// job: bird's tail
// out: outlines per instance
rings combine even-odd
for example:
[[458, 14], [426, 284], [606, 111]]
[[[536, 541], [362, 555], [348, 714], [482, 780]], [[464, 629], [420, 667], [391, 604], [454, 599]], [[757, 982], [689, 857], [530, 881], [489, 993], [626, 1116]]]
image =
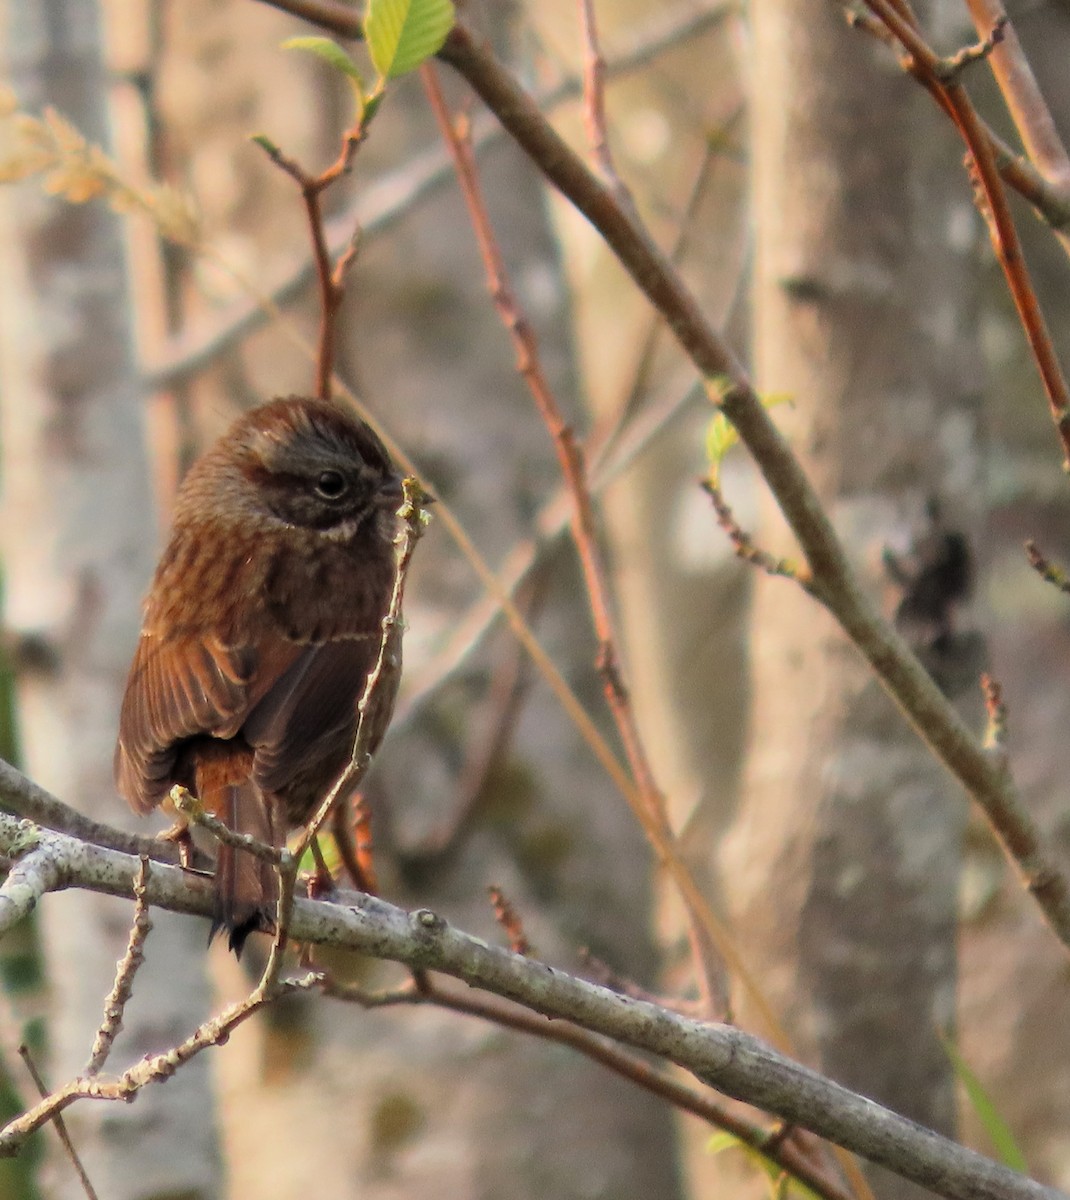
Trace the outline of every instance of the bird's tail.
[[[256, 931], [274, 931], [278, 894], [278, 877], [272, 864], [248, 852], [220, 843], [215, 874], [215, 909], [210, 937], [222, 930], [227, 932], [229, 946], [239, 958], [249, 933]], [[218, 795], [209, 800], [203, 797], [206, 806], [216, 813], [233, 832], [251, 835], [256, 841], [280, 848], [282, 835], [272, 810], [273, 806], [250, 781], [237, 784], [225, 784]]]

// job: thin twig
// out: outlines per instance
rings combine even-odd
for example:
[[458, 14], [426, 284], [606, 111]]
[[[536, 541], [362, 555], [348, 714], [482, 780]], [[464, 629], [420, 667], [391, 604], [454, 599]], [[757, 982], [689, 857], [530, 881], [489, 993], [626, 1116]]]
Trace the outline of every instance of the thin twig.
[[991, 69], [1029, 158], [1047, 180], [1066, 191], [1070, 186], [1070, 157], [1011, 22], [1000, 0], [967, 0], [967, 6], [979, 34], [998, 25], [1001, 31], [1000, 44], [990, 56]]
[[1055, 427], [1063, 448], [1065, 468], [1070, 469], [1070, 392], [1031, 281], [992, 146], [968, 96], [957, 77], [947, 78], [947, 63], [936, 54], [918, 31], [916, 20], [904, 19], [901, 9], [905, 0], [865, 0], [866, 4], [902, 45], [907, 55], [904, 65], [927, 89], [956, 126], [966, 146], [975, 169], [977, 186], [983, 199], [978, 205], [987, 227], [1043, 385]]
[[0, 1130], [0, 1158], [17, 1153], [27, 1137], [80, 1099], [108, 1100], [129, 1102], [144, 1086], [168, 1080], [186, 1063], [207, 1048], [225, 1043], [235, 1028], [269, 1003], [281, 996], [316, 987], [319, 981], [318, 975], [310, 974], [299, 978], [283, 980], [269, 992], [259, 988], [243, 1000], [230, 1006], [200, 1026], [182, 1043], [161, 1053], [145, 1057], [117, 1077], [108, 1079], [97, 1076], [80, 1077], [45, 1095], [41, 1102], [11, 1121]]
[[203, 828], [219, 842], [277, 867], [283, 860], [287, 851], [256, 839], [253, 835], [235, 832], [224, 822], [205, 809], [201, 801], [182, 785], [175, 784], [170, 790], [169, 798], [177, 811], [190, 822]]
[[[480, 251], [493, 303], [512, 341], [519, 373], [528, 387], [551, 437], [572, 507], [571, 530], [583, 573], [599, 654], [604, 693], [625, 752], [633, 782], [624, 794], [661, 862], [665, 864], [682, 895], [692, 931], [696, 973], [711, 1013], [720, 1007], [719, 964], [711, 961], [709, 949], [723, 939], [713, 932], [715, 920], [675, 845], [664, 798], [655, 780], [620, 668], [617, 637], [606, 573], [598, 543], [593, 502], [582, 448], [572, 428], [566, 421], [541, 366], [536, 335], [516, 301], [484, 202], [471, 147], [465, 128], [450, 119], [433, 64], [427, 63], [421, 68], [425, 89], [442, 133], [451, 150]], [[768, 1005], [762, 1006], [776, 1038], [785, 1038]]]
[[793, 580], [809, 591], [809, 578], [787, 559], [779, 559], [757, 546], [751, 537], [739, 524], [718, 485], [710, 477], [702, 480], [700, 485], [710, 498], [718, 523], [729, 539], [738, 557], [772, 576], [784, 577]]
[[610, 145], [606, 118], [605, 99], [606, 62], [602, 52], [598, 34], [594, 0], [579, 0], [580, 22], [583, 45], [583, 74], [584, 122], [593, 158], [606, 183], [613, 191], [622, 207], [633, 207], [632, 197], [616, 169]]
[[336, 264], [332, 265], [331, 251], [327, 240], [322, 210], [322, 196], [337, 180], [350, 171], [355, 154], [367, 136], [366, 113], [375, 109], [362, 104], [354, 122], [343, 134], [341, 148], [335, 161], [318, 175], [311, 175], [294, 159], [286, 155], [265, 137], [255, 139], [273, 162], [297, 183], [305, 206], [320, 297], [320, 326], [316, 378], [316, 395], [323, 400], [330, 400], [333, 374], [336, 317], [344, 295], [344, 278], [355, 257], [359, 236], [359, 226], [352, 233]]
[[491, 885], [487, 888], [496, 921], [506, 934], [509, 940], [509, 948], [515, 953], [525, 957], [532, 954], [532, 947], [526, 935], [521, 918], [503, 890], [498, 885]]
[[[89, 1200], [98, 1200], [97, 1194], [74, 1146], [61, 1113], [57, 1111], [51, 1119], [62, 1146], [70, 1161]], [[43, 1100], [49, 1098], [49, 1090], [34, 1062], [28, 1045], [24, 1044], [19, 1047], [20, 1055]]]
[[370, 763], [370, 746], [378, 733], [374, 716], [376, 699], [381, 688], [396, 686], [397, 675], [400, 670], [400, 642], [403, 624], [402, 612], [406, 582], [416, 544], [423, 535], [429, 518], [423, 506], [429, 499], [416, 478], [408, 476], [403, 483], [405, 500], [398, 512], [401, 526], [396, 545], [396, 561], [393, 587], [387, 614], [383, 619], [380, 646], [375, 664], [366, 681], [358, 706], [358, 721], [350, 761], [332, 786], [312, 819], [305, 827], [295, 847], [295, 859], [299, 860], [342, 796], [349, 794], [358, 787]]
[[83, 1072], [87, 1076], [97, 1075], [103, 1067], [121, 1028], [125, 1007], [131, 997], [134, 977], [144, 960], [144, 943], [152, 927], [146, 895], [146, 887], [150, 869], [148, 857], [142, 857], [137, 877], [134, 882], [135, 911], [125, 954], [119, 962], [113, 987], [105, 1003], [103, 1020], [95, 1038], [89, 1059]]
[[945, 85], [957, 82], [964, 71], [974, 64], [987, 60], [1003, 40], [1008, 22], [1008, 16], [1004, 13], [993, 20], [986, 34], [977, 42], [963, 47], [952, 55], [941, 60], [937, 70], [937, 75]]
[[1026, 541], [1025, 548], [1028, 560], [1033, 569], [1047, 582], [1065, 593], [1070, 594], [1070, 578], [1064, 570], [1049, 560], [1039, 549], [1032, 539]]

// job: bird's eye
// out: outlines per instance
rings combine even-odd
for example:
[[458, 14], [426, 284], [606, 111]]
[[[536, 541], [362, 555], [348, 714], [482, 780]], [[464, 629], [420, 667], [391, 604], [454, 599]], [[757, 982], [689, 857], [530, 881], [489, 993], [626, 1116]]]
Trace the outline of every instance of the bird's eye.
[[315, 481], [314, 489], [321, 498], [331, 501], [337, 500], [343, 496], [347, 489], [347, 481], [343, 474], [335, 470], [323, 470]]

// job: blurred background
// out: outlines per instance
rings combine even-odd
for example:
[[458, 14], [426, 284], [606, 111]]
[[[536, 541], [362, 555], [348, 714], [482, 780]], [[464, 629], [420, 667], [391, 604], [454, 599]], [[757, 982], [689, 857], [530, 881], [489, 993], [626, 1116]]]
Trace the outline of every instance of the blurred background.
[[[1039, 1179], [1070, 1187], [1070, 1009], [1065, 958], [986, 831], [828, 619], [797, 587], [738, 563], [702, 489], [711, 406], [696, 372], [589, 225], [556, 196], [447, 67], [438, 68], [450, 105], [469, 114], [492, 222], [557, 399], [585, 444], [622, 631], [625, 679], [685, 857], [778, 1021], [775, 1030], [729, 970], [716, 973], [734, 1018], [826, 1073], [926, 1124], [993, 1152], [949, 1062], [949, 1042], [982, 1080]], [[941, 534], [966, 539], [976, 582], [937, 622], [906, 630], [936, 678], [980, 730], [979, 671], [989, 668], [1005, 687], [1014, 775], [1043, 830], [1066, 849], [1070, 631], [1065, 599], [1030, 571], [1020, 545], [1031, 536], [1057, 561], [1070, 558], [1066, 485], [1044, 398], [946, 119], [891, 55], [824, 0], [755, 0], [749, 11], [699, 0], [602, 0], [596, 6], [607, 69], [608, 124], [616, 166], [651, 230], [753, 373], [865, 577], [892, 616]], [[74, 807], [125, 829], [144, 828], [113, 793], [110, 764], [121, 691], [177, 481], [200, 450], [248, 405], [312, 389], [318, 306], [300, 195], [250, 138], [262, 133], [313, 171], [331, 162], [353, 110], [347, 85], [318, 59], [280, 47], [311, 26], [251, 0], [5, 0], [0, 24], [0, 165], [43, 156], [0, 190], [0, 470], [5, 663], [0, 700], [0, 752]], [[710, 1152], [711, 1129], [562, 1048], [434, 1008], [371, 1011], [307, 997], [277, 1005], [131, 1105], [75, 1105], [66, 1118], [91, 1180], [109, 1200], [285, 1199], [310, 1188], [330, 1198], [686, 1198], [757, 1193], [767, 1185], [738, 1151]], [[368, 786], [382, 895], [502, 943], [486, 888], [503, 888], [539, 958], [591, 975], [593, 957], [620, 978], [687, 1003], [700, 994], [680, 906], [620, 794], [486, 596], [467, 557], [438, 519], [418, 550], [408, 598], [405, 690]], [[559, 670], [611, 743], [592, 629], [554, 454], [490, 299], [468, 218], [417, 75], [394, 84], [349, 177], [327, 195], [336, 246], [363, 229], [340, 320], [339, 373], [508, 585]], [[3, 943], [2, 1069], [21, 1096], [32, 1094], [13, 1047], [32, 1036], [52, 1085], [81, 1071], [129, 928], [129, 905], [82, 893], [49, 895], [34, 926]], [[114, 1065], [171, 1045], [254, 982], [258, 947], [238, 965], [201, 923], [158, 913]], [[575, 3], [465, 4], [464, 20], [483, 32], [584, 157], [583, 46]], [[1052, 0], [1009, 10], [1059, 127], [1070, 115], [1070, 9]], [[1069, 362], [1065, 249], [1020, 203], [1019, 227], [1058, 351]], [[84, 1195], [50, 1132], [14, 1164], [0, 1163], [0, 1195], [14, 1199]], [[739, 521], [775, 553], [795, 553], [742, 450], [724, 461], [720, 483]], [[947, 54], [975, 37], [955, 0], [935, 0], [918, 11], [931, 42]], [[79, 204], [78, 134], [105, 149], [116, 165], [102, 196]], [[983, 64], [966, 81], [986, 117], [1011, 141], [1016, 137]], [[387, 966], [338, 954], [326, 964], [341, 977], [380, 987], [398, 976]], [[872, 1170], [869, 1181], [880, 1198], [921, 1192]], [[51, 105], [72, 127], [32, 124]]]

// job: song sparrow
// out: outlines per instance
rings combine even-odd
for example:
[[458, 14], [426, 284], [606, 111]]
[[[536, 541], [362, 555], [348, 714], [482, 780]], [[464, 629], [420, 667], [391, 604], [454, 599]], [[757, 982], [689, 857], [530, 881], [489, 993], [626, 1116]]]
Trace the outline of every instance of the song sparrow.
[[[145, 814], [167, 797], [172, 785], [182, 784], [231, 829], [281, 847], [289, 830], [306, 822], [349, 758], [357, 722], [356, 705], [377, 658], [392, 587], [400, 478], [372, 429], [327, 402], [295, 397], [273, 401], [246, 414], [191, 468], [177, 495], [172, 533], [146, 600], [143, 626], [122, 705], [114, 769], [118, 789], [136, 811]], [[244, 852], [220, 845], [216, 870], [216, 910], [212, 933], [223, 927], [238, 954], [251, 930], [272, 928], [278, 881], [271, 866]], [[375, 694], [372, 749], [378, 744], [393, 711], [394, 685]]]

